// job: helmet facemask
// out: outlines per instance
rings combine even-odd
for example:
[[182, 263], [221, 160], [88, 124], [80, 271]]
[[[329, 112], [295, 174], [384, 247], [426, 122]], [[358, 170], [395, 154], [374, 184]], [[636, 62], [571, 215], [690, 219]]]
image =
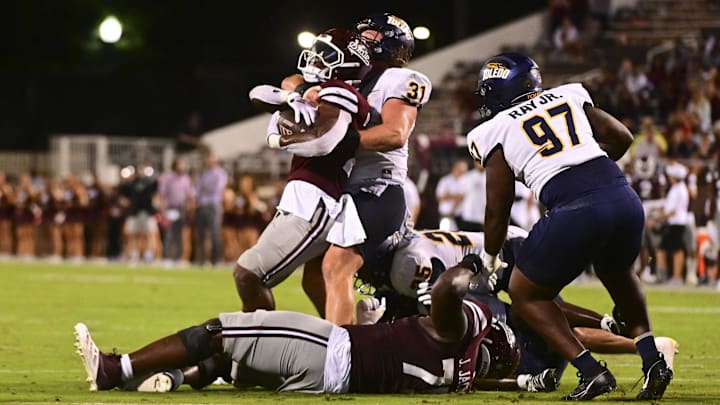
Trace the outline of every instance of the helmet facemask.
[[342, 49], [332, 42], [332, 35], [322, 34], [316, 38], [312, 48], [303, 50], [299, 56], [297, 68], [302, 72], [305, 82], [323, 82], [333, 79], [343, 80], [353, 85], [358, 84], [371, 67], [368, 46], [359, 38], [350, 40], [347, 44], [347, 49]]

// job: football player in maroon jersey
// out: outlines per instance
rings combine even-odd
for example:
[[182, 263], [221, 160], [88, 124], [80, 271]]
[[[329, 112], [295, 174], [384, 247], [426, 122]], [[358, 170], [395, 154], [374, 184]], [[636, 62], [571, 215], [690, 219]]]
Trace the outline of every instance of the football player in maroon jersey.
[[[158, 370], [182, 368], [200, 364], [208, 359], [229, 358], [237, 363], [232, 380], [284, 391], [351, 393], [465, 392], [470, 391], [475, 374], [480, 343], [490, 330], [490, 309], [483, 303], [464, 299], [471, 283], [495, 284], [496, 277], [484, 271], [480, 257], [470, 253], [458, 264], [444, 272], [435, 283], [431, 293], [432, 313], [428, 316], [412, 316], [387, 324], [338, 326], [326, 320], [301, 313], [286, 311], [266, 311], [222, 313], [217, 317], [165, 337], [129, 354], [105, 354], [98, 349], [84, 323], [75, 324], [76, 344], [87, 374], [91, 390], [110, 390], [132, 379]], [[218, 367], [199, 366], [200, 380], [209, 384], [217, 378]], [[253, 380], [250, 376], [263, 374], [263, 380]]]

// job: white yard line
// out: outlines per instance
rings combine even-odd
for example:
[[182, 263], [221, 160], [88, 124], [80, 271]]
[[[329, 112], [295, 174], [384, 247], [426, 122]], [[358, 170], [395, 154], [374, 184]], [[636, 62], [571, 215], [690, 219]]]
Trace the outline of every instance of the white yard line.
[[647, 310], [651, 313], [667, 313], [690, 314], [720, 314], [720, 307], [695, 307], [673, 306], [650, 306]]

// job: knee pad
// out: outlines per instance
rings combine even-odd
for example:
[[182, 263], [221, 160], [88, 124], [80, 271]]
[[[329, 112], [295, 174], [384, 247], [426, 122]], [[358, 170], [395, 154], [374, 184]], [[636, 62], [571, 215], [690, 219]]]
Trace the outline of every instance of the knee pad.
[[197, 366], [199, 377], [197, 381], [189, 385], [194, 389], [201, 389], [215, 381], [219, 377], [229, 384], [232, 384], [233, 380], [231, 375], [232, 365], [232, 359], [224, 354], [215, 354], [199, 362]]
[[213, 319], [203, 324], [190, 327], [182, 330], [178, 332], [182, 342], [187, 351], [188, 359], [193, 363], [197, 363], [209, 357], [213, 354], [213, 350], [211, 346], [211, 338], [222, 330], [222, 325], [218, 319]]

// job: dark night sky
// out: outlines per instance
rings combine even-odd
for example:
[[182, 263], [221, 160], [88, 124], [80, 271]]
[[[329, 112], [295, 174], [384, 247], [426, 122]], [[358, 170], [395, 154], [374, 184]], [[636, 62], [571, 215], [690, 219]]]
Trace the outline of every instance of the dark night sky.
[[[427, 25], [434, 34], [432, 41], [417, 41], [415, 57], [545, 7], [545, 1], [505, 0], [503, 10], [486, 10], [485, 2], [469, 0], [360, 2], [326, 1], [254, 1], [250, 10], [250, 1], [124, 0], [12, 0], [1, 3], [4, 24], [0, 28], [5, 48], [0, 55], [0, 149], [41, 149], [47, 147], [47, 137], [54, 133], [99, 133], [122, 135], [173, 137], [179, 125], [191, 111], [200, 111], [206, 130], [230, 123], [257, 113], [247, 101], [247, 90], [260, 83], [278, 83], [283, 76], [294, 72], [299, 49], [295, 37], [300, 30], [318, 32], [333, 26], [349, 26], [369, 13], [380, 11], [392, 12], [405, 19], [411, 26]], [[108, 13], [117, 16], [124, 26], [123, 40], [114, 46], [103, 45], [97, 37], [97, 26]], [[456, 14], [456, 6], [464, 11]]]

